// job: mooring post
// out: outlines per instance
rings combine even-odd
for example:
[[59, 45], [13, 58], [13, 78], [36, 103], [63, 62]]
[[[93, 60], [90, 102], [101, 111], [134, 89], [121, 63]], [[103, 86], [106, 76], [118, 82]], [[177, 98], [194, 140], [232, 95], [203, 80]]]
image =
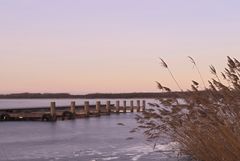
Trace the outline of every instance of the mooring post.
[[119, 113], [120, 109], [120, 102], [118, 101], [116, 101], [116, 113]]
[[96, 111], [98, 114], [102, 111], [100, 111], [101, 102], [99, 101], [98, 101], [96, 103]]
[[84, 112], [86, 116], [89, 116], [89, 101], [85, 101], [84, 104]]
[[140, 112], [140, 100], [137, 100], [137, 112]]
[[109, 101], [107, 101], [106, 104], [106, 111], [107, 113], [111, 113], [111, 107], [110, 106], [111, 102]]
[[126, 101], [123, 101], [123, 112], [126, 113], [126, 107], [127, 109], [126, 105]]
[[76, 110], [75, 101], [72, 101], [71, 104], [70, 111], [74, 116], [76, 112]]
[[145, 111], [146, 105], [146, 101], [144, 99], [142, 102], [142, 111]]
[[56, 103], [55, 102], [51, 102], [50, 105], [50, 114], [52, 118], [52, 120], [55, 120], [56, 118]]
[[130, 111], [133, 112], [134, 110], [134, 101], [130, 101]]

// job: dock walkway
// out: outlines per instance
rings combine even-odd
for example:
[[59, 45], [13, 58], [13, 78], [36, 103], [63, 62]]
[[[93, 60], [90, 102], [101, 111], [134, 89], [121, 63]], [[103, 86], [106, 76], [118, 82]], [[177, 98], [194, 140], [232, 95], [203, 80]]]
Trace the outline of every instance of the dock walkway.
[[70, 120], [74, 119], [79, 118], [98, 117], [102, 115], [109, 115], [115, 113], [115, 114], [131, 112], [141, 112], [145, 110], [146, 105], [146, 101], [142, 99], [142, 105], [140, 100], [136, 100], [136, 105], [134, 105], [134, 101], [130, 101], [130, 105], [127, 105], [127, 101], [123, 101], [121, 106], [120, 101], [116, 101], [114, 105], [109, 101], [106, 102], [106, 104], [101, 104], [101, 102], [97, 101], [95, 105], [91, 105], [90, 106], [89, 101], [85, 101], [83, 105], [78, 105], [73, 101], [71, 102], [69, 106], [60, 106], [56, 107], [56, 102], [51, 102], [49, 107], [44, 107], [26, 108], [4, 109], [0, 109], [0, 121], [49, 121], [66, 120]]

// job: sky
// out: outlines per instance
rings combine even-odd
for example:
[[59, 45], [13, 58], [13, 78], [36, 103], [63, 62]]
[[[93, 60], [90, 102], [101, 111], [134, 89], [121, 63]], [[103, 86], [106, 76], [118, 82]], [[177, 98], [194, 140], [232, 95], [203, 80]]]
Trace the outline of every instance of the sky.
[[102, 92], [107, 93], [130, 92], [158, 92], [155, 81], [158, 81], [174, 90], [179, 90], [168, 72], [161, 66], [159, 58], [163, 58], [167, 63], [169, 67], [183, 89], [189, 89], [192, 80], [200, 82], [199, 76], [186, 56], [192, 56], [197, 63], [205, 81], [212, 77], [209, 70], [209, 65], [214, 65], [219, 73], [226, 66], [226, 55], [240, 59], [240, 0], [203, 0], [199, 1], [187, 0], [111, 0], [13, 0], [0, 0], [0, 93], [39, 92], [65, 92], [75, 94], [80, 94]]

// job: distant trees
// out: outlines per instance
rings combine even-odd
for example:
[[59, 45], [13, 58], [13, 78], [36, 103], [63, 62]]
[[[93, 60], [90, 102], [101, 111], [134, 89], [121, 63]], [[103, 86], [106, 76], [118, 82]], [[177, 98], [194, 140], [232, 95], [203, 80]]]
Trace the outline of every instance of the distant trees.
[[32, 99], [30, 98], [67, 98], [71, 97], [71, 95], [67, 93], [16, 93], [14, 94], [0, 95], [0, 98], [11, 98], [15, 99], [26, 98]]
[[85, 98], [89, 99], [96, 98], [107, 98], [111, 99], [118, 98], [156, 98], [156, 96], [165, 98], [166, 97], [175, 97], [180, 92], [168, 92], [152, 93], [148, 92], [148, 93], [141, 92], [143, 93], [98, 93], [82, 95], [73, 95], [66, 93], [20, 93], [14, 94], [0, 95], [0, 98], [17, 98], [15, 99], [22, 98], [30, 98], [28, 99], [35, 98]]

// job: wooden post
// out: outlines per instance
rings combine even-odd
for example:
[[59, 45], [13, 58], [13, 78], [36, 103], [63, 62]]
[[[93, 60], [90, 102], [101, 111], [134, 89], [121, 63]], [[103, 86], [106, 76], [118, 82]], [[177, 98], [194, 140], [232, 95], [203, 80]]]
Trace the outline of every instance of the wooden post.
[[137, 112], [140, 112], [140, 100], [137, 100]]
[[96, 103], [96, 111], [98, 114], [102, 111], [100, 111], [101, 102], [99, 101], [98, 101]]
[[108, 101], [106, 103], [106, 111], [107, 113], [111, 113], [111, 106], [110, 108], [111, 103], [112, 102]]
[[146, 105], [146, 101], [144, 99], [142, 102], [142, 111], [145, 111]]
[[119, 101], [116, 101], [116, 113], [119, 113], [120, 108], [120, 104]]
[[86, 101], [84, 103], [84, 112], [86, 116], [89, 116], [89, 103], [90, 102]]
[[134, 110], [134, 102], [132, 101], [130, 101], [130, 111], [133, 112]]
[[123, 101], [123, 112], [126, 113], [126, 101]]
[[73, 113], [74, 116], [76, 112], [75, 101], [72, 101], [71, 103], [70, 112]]
[[50, 107], [50, 114], [52, 118], [52, 121], [56, 120], [56, 103], [55, 102], [51, 102]]

